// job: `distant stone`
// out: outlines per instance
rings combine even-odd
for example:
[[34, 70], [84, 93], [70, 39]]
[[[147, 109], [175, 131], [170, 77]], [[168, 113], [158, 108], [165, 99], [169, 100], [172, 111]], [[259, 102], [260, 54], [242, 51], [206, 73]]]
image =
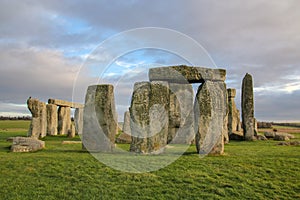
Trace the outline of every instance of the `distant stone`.
[[274, 138], [275, 136], [275, 132], [264, 132], [264, 136], [267, 138]]
[[52, 104], [48, 104], [46, 105], [47, 113], [47, 135], [57, 135], [58, 123], [57, 106], [57, 105]]
[[72, 122], [71, 124], [71, 127], [68, 131], [68, 135], [66, 135], [70, 138], [74, 138], [76, 133], [75, 126]]
[[195, 117], [196, 145], [198, 153], [203, 154], [222, 154], [224, 151], [224, 139], [223, 141], [224, 134], [226, 134], [228, 130], [224, 123], [227, 123], [226, 116], [227, 118], [227, 95], [226, 86], [224, 82], [217, 82], [207, 81], [199, 87], [196, 97], [195, 103], [195, 107], [194, 111], [195, 113]]
[[130, 120], [130, 112], [128, 111], [127, 110], [124, 114], [124, 121], [122, 130], [123, 132], [124, 133], [128, 135], [131, 135]]
[[41, 138], [46, 136], [47, 130], [47, 117], [46, 104], [42, 102], [41, 102], [37, 99], [29, 98], [27, 101], [28, 108], [30, 111], [32, 115], [32, 118], [30, 126], [28, 133], [29, 136], [32, 137], [37, 138], [41, 137]]
[[242, 119], [244, 136], [245, 140], [252, 140], [255, 135], [255, 129], [254, 110], [254, 103], [253, 86], [253, 82], [252, 77], [251, 75], [247, 73], [244, 78], [242, 84]]
[[110, 152], [114, 150], [115, 144], [115, 137], [117, 133], [118, 127], [117, 115], [115, 106], [114, 93], [114, 89], [113, 85], [105, 84], [100, 85], [93, 85], [88, 87], [86, 94], [84, 111], [83, 124], [83, 148], [91, 152]]
[[169, 116], [168, 139], [167, 143], [178, 144], [190, 144], [194, 138], [194, 116], [193, 105], [194, 95], [193, 89], [191, 84], [182, 84], [170, 83], [169, 86], [170, 91], [169, 110]]
[[226, 70], [222, 69], [212, 69], [200, 67], [197, 67], [182, 65], [179, 66], [161, 67], [149, 69], [149, 80], [152, 81], [166, 81], [170, 83], [181, 83], [185, 84], [190, 83], [202, 83], [207, 80], [212, 81], [225, 81], [226, 75]]
[[274, 139], [277, 140], [275, 138], [278, 137], [276, 138], [280, 138], [287, 137], [289, 139], [293, 139], [296, 137], [293, 135], [288, 133], [280, 132], [275, 132], [275, 133]]
[[290, 140], [288, 136], [287, 135], [279, 134], [275, 134], [274, 140], [281, 141], [286, 141]]
[[256, 138], [258, 140], [265, 140], [263, 141], [268, 140], [264, 135], [257, 135]]
[[64, 107], [60, 106], [58, 110], [58, 134], [61, 135], [67, 135], [68, 133], [71, 129], [71, 112], [70, 107]]
[[132, 140], [131, 135], [129, 135], [123, 132], [123, 133], [120, 134], [116, 139], [116, 143], [121, 144], [131, 144]]
[[74, 118], [75, 128], [76, 132], [78, 135], [82, 135], [83, 127], [83, 108], [77, 108], [75, 109]]
[[229, 135], [233, 133], [234, 132], [239, 131], [241, 130], [240, 125], [240, 113], [236, 106], [235, 100], [234, 99], [236, 94], [236, 90], [231, 88], [229, 88], [228, 90], [227, 88], [228, 100], [228, 133]]
[[40, 150], [44, 148], [45, 146], [45, 142], [32, 137], [16, 137], [12, 138], [13, 142], [12, 140], [13, 143], [11, 147], [11, 151], [14, 152], [32, 152]]
[[49, 99], [48, 102], [48, 104], [54, 104], [58, 106], [66, 107], [77, 108], [83, 108], [84, 106], [83, 104], [71, 102], [63, 100], [55, 99]]

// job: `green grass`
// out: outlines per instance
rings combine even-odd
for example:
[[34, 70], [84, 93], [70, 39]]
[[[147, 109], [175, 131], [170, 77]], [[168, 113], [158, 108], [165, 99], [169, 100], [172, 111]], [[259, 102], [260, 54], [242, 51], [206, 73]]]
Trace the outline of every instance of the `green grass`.
[[[225, 156], [208, 156], [201, 159], [195, 152], [195, 146], [191, 146], [186, 153], [175, 162], [164, 168], [154, 172], [137, 174], [121, 172], [110, 168], [98, 161], [88, 153], [81, 150], [81, 144], [62, 144], [62, 140], [70, 140], [64, 136], [52, 137], [45, 137], [46, 149], [33, 153], [9, 153], [10, 143], [5, 141], [7, 137], [19, 135], [26, 136], [29, 122], [17, 122], [0, 122], [0, 199], [133, 199], [300, 199], [300, 148], [296, 146], [277, 146], [277, 141], [231, 142], [225, 146]], [[122, 149], [127, 149], [129, 145], [119, 145]], [[78, 136], [72, 140], [79, 140]], [[298, 141], [300, 135], [296, 134]]]

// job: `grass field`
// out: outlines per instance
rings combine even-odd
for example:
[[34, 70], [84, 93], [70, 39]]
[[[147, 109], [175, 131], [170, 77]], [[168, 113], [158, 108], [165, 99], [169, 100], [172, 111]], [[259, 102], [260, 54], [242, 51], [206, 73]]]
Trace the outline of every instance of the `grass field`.
[[[45, 137], [46, 149], [33, 153], [9, 153], [10, 142], [6, 142], [6, 137], [21, 135], [26, 137], [29, 121], [0, 121], [0, 199], [134, 199], [300, 199], [300, 146], [277, 146], [277, 141], [231, 142], [225, 146], [225, 156], [210, 156], [200, 159], [195, 152], [195, 146], [191, 146], [186, 153], [173, 163], [166, 167], [154, 172], [137, 174], [121, 172], [110, 168], [98, 161], [88, 153], [81, 150], [81, 144], [72, 144], [64, 145], [60, 142], [68, 140], [65, 136], [51, 137]], [[300, 129], [298, 133], [294, 133], [296, 140], [300, 140]], [[119, 145], [125, 149], [129, 145]], [[71, 140], [79, 140], [78, 136]]]

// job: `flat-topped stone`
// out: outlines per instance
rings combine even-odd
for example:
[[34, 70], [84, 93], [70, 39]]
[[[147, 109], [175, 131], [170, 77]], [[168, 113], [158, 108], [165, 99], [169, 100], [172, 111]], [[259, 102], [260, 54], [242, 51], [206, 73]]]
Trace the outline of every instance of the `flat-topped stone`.
[[58, 106], [68, 107], [75, 108], [83, 108], [84, 106], [84, 104], [76, 103], [63, 100], [55, 99], [49, 99], [48, 102], [48, 104], [54, 104]]
[[213, 69], [201, 67], [190, 66], [182, 65], [178, 65], [180, 66], [175, 66], [163, 67], [153, 68], [149, 69], [149, 80], [152, 81], [165, 81], [173, 83], [202, 83], [207, 80], [212, 81], [225, 81], [226, 77], [226, 70], [224, 69]]

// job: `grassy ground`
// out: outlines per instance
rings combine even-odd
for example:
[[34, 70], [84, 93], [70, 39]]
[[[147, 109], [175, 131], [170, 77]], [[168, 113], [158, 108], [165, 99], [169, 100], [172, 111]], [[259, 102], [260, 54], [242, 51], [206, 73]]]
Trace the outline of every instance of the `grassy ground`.
[[[81, 151], [81, 144], [72, 144], [64, 145], [60, 142], [68, 140], [65, 136], [55, 137], [45, 137], [46, 149], [33, 153], [9, 153], [10, 143], [5, 141], [7, 137], [19, 135], [26, 136], [29, 121], [0, 121], [0, 199], [300, 199], [300, 146], [277, 146], [275, 141], [238, 142], [231, 142], [225, 146], [225, 156], [208, 156], [202, 159], [195, 153], [195, 146], [191, 146], [186, 153], [175, 162], [163, 169], [149, 173], [136, 174], [121, 172], [110, 168], [98, 161], [88, 153]], [[296, 140], [300, 140], [300, 130], [296, 135]], [[128, 145], [119, 145], [123, 148], [128, 148]], [[79, 140], [78, 136], [72, 140]]]

